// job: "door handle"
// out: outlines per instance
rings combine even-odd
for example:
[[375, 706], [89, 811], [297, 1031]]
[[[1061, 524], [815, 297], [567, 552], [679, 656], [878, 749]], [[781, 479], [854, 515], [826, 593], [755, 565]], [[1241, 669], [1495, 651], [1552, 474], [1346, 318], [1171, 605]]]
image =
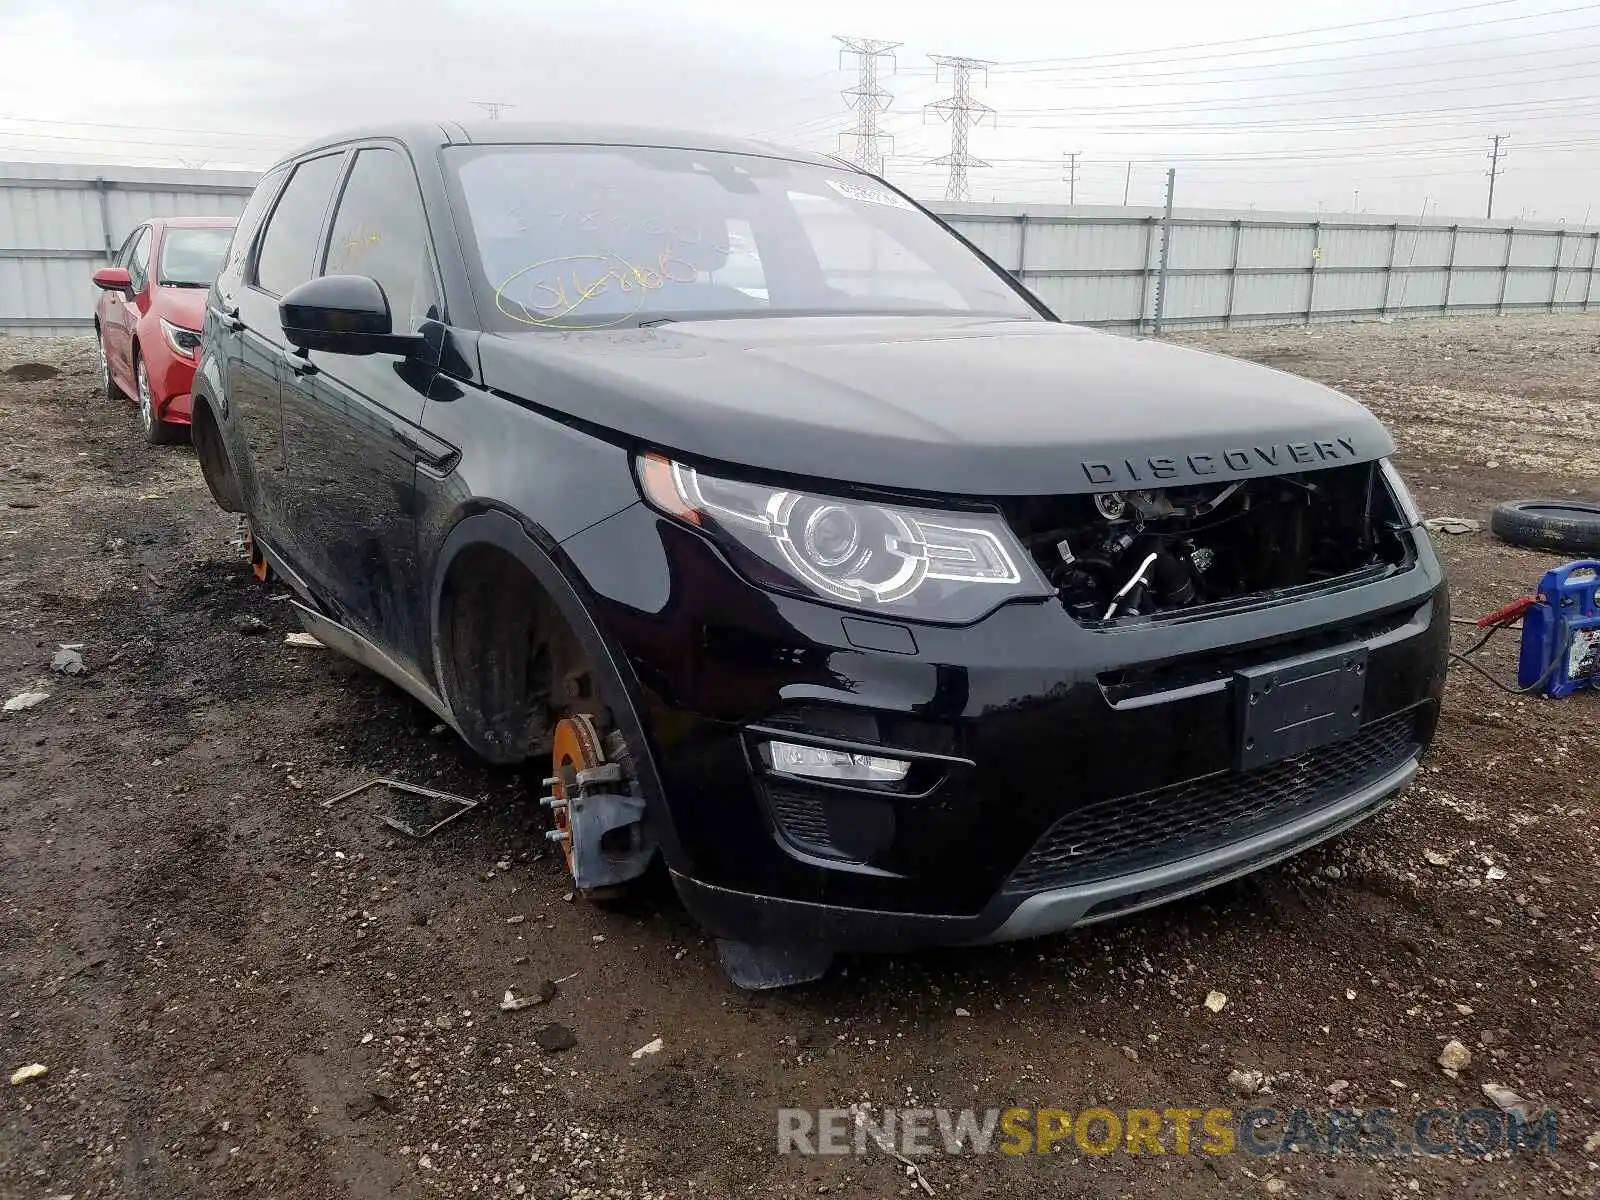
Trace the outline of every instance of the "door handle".
[[220, 323], [227, 332], [239, 332], [245, 328], [245, 323], [239, 318], [237, 306], [227, 309], [215, 308], [211, 309], [218, 318]]
[[302, 377], [316, 374], [319, 370], [318, 366], [310, 361], [306, 354], [299, 352], [286, 352], [284, 357], [292, 373], [298, 377]]

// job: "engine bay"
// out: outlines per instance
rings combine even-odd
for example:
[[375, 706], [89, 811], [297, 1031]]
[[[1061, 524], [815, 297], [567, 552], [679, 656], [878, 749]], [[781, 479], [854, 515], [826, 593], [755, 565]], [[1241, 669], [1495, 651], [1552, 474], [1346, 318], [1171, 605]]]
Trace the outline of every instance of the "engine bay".
[[1364, 463], [1300, 473], [1166, 489], [1148, 489], [1025, 499], [1008, 503], [1008, 517], [1070, 614], [1083, 624], [1101, 624], [1223, 603], [1330, 581], [1361, 571], [1400, 563], [1405, 556], [1397, 512], [1376, 463]]

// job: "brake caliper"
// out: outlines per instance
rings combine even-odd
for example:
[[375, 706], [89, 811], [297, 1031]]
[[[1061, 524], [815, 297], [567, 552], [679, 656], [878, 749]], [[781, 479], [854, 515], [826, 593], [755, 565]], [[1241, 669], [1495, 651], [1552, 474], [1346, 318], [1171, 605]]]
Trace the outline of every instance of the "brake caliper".
[[655, 852], [655, 843], [644, 823], [645, 800], [633, 794], [621, 762], [607, 760], [606, 747], [591, 716], [580, 714], [562, 719], [555, 730], [552, 754], [553, 775], [543, 780], [547, 793], [540, 802], [551, 811], [554, 826], [545, 836], [559, 845], [576, 888], [587, 895], [601, 894], [643, 874]]

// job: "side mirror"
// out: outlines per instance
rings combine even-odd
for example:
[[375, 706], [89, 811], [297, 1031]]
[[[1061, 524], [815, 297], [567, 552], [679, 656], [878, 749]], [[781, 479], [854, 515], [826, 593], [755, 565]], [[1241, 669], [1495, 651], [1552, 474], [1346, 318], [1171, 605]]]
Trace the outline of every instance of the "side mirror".
[[115, 266], [108, 266], [97, 269], [93, 274], [92, 281], [101, 290], [127, 292], [132, 291], [132, 283], [130, 273], [125, 267]]
[[279, 316], [288, 342], [300, 349], [355, 355], [382, 353], [408, 355], [424, 344], [420, 334], [394, 334], [389, 303], [379, 282], [369, 277], [353, 275], [327, 275], [299, 285], [280, 300]]

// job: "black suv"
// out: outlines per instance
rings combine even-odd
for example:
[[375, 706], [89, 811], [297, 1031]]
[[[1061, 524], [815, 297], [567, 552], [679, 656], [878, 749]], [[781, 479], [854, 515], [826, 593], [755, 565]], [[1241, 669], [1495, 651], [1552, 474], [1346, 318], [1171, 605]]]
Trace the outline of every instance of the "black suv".
[[492, 762], [540, 764], [545, 806], [578, 889], [601, 895], [639, 876], [659, 854], [689, 910], [716, 934], [733, 977], [754, 985], [817, 975], [832, 951], [1002, 940], [1060, 930], [1185, 895], [1285, 857], [1377, 811], [1412, 776], [1437, 724], [1448, 618], [1442, 572], [1376, 420], [1356, 402], [1311, 382], [1219, 356], [1066, 326], [973, 246], [885, 182], [828, 157], [724, 138], [638, 129], [451, 124], [378, 129], [325, 140], [270, 169], [255, 190], [209, 301], [192, 423], [205, 477], [219, 505], [248, 515], [259, 563], [294, 590], [307, 629], [405, 688]]

